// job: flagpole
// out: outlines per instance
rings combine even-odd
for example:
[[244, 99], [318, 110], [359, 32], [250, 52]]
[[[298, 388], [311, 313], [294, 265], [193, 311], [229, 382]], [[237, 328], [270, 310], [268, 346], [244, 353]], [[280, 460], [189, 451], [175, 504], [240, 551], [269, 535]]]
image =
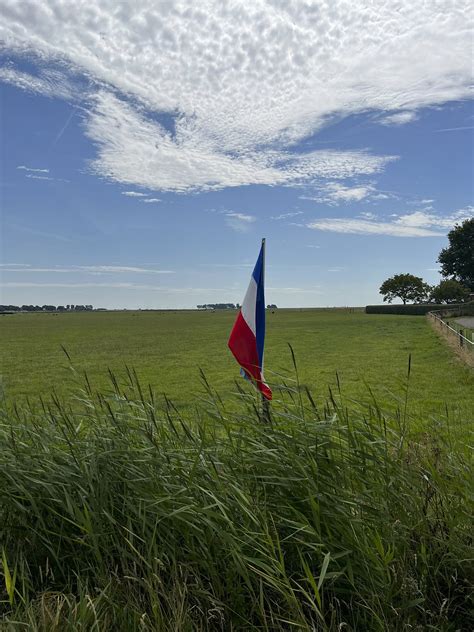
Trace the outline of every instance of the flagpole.
[[[262, 407], [262, 421], [266, 423], [271, 423], [270, 404], [269, 400], [261, 393]], [[263, 286], [265, 289], [265, 266], [266, 244], [266, 238], [262, 238], [262, 280]], [[264, 304], [264, 310], [266, 310], [266, 306]]]

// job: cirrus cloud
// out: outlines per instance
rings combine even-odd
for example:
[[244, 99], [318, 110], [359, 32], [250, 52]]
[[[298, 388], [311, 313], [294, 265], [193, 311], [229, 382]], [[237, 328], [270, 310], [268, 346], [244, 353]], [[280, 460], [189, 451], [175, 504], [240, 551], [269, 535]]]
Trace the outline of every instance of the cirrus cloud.
[[173, 270], [165, 270], [153, 268], [146, 268], [135, 266], [103, 265], [80, 265], [45, 267], [36, 267], [29, 264], [1, 264], [2, 272], [29, 273], [81, 273], [97, 275], [110, 274], [174, 274]]
[[33, 173], [49, 173], [50, 170], [46, 168], [34, 168], [28, 167], [24, 165], [21, 165], [17, 166], [17, 170], [22, 170]]

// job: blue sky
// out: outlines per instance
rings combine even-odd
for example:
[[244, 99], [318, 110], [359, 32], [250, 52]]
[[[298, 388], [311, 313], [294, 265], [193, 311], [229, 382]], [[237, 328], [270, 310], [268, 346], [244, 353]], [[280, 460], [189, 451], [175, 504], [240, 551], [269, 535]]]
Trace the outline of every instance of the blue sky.
[[98, 307], [185, 308], [208, 302], [241, 302], [262, 236], [267, 238], [267, 301], [283, 306], [361, 305], [381, 301], [377, 289], [385, 278], [399, 272], [413, 272], [432, 284], [439, 281], [437, 257], [453, 224], [474, 215], [472, 178], [474, 113], [472, 102], [472, 17], [468, 2], [421, 7], [403, 1], [396, 12], [387, 4], [286, 2], [224, 3], [97, 3], [25, 2], [2, 3], [0, 23], [1, 162], [1, 303], [93, 304]]

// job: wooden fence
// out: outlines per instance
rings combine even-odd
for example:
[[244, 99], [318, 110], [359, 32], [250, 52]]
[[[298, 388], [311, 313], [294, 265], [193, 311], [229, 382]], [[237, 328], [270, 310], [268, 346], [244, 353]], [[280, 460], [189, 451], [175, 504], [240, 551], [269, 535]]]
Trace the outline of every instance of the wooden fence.
[[474, 332], [468, 329], [458, 325], [454, 327], [450, 320], [463, 316], [462, 309], [451, 310], [447, 309], [443, 310], [429, 312], [427, 315], [434, 325], [443, 336], [452, 342], [458, 347], [460, 352], [467, 360], [469, 364], [474, 364]]

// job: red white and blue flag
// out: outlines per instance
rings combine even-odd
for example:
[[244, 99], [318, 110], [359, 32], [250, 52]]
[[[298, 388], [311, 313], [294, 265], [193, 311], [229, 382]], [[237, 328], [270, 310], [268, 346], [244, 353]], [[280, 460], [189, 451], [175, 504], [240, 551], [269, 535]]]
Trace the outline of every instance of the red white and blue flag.
[[254, 383], [257, 388], [267, 400], [272, 400], [272, 391], [265, 382], [263, 372], [265, 328], [264, 266], [265, 262], [265, 240], [262, 240], [262, 246], [242, 305], [230, 335], [228, 345], [235, 358], [240, 365], [242, 375]]

